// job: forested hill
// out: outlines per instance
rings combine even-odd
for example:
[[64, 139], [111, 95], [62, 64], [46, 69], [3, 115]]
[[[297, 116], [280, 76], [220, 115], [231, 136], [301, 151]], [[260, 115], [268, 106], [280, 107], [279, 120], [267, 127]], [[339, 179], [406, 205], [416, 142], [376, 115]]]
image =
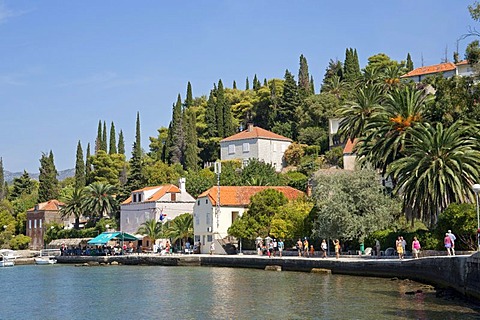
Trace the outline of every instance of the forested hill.
[[[75, 173], [75, 169], [71, 168], [73, 169], [68, 169], [60, 171], [58, 171], [58, 175], [57, 177], [59, 181], [61, 181], [69, 177], [73, 177]], [[10, 183], [12, 182], [14, 178], [18, 178], [22, 176], [23, 172], [16, 172], [4, 171], [5, 179], [6, 182]], [[39, 173], [29, 173], [29, 176], [33, 179], [38, 180], [39, 176]]]

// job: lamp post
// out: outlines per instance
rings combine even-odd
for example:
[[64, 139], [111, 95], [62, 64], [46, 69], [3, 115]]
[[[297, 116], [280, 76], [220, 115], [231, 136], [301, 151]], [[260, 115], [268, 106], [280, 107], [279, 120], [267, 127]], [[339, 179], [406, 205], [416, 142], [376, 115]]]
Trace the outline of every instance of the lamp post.
[[476, 202], [477, 220], [477, 251], [480, 251], [480, 240], [478, 232], [480, 231], [480, 223], [479, 204], [479, 200], [480, 184], [474, 184], [472, 187], [473, 190], [476, 196]]

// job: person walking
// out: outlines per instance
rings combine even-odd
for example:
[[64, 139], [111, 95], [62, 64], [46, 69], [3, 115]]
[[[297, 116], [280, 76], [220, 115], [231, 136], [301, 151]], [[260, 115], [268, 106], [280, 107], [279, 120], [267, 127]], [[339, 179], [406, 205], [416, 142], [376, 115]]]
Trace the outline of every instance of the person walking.
[[452, 241], [448, 233], [445, 234], [444, 243], [445, 247], [447, 251], [447, 255], [449, 256], [453, 255], [451, 253], [452, 244]]
[[381, 253], [381, 247], [380, 243], [378, 239], [375, 239], [375, 244], [376, 258], [379, 258]]
[[407, 242], [406, 241], [403, 237], [404, 236], [399, 237], [401, 238], [403, 252], [402, 256], [402, 260], [405, 257], [406, 249]]
[[397, 251], [398, 256], [400, 260], [403, 259], [403, 250], [402, 241], [400, 236], [397, 237], [399, 238], [397, 238], [395, 246]]
[[278, 250], [278, 243], [276, 239], [274, 237], [273, 242], [273, 256], [276, 256], [276, 254]]
[[418, 237], [414, 237], [413, 239], [412, 246], [412, 251], [415, 259], [419, 258], [418, 257], [420, 248], [421, 248], [420, 243], [417, 238]]
[[281, 238], [278, 242], [278, 246], [279, 256], [282, 257], [282, 253], [284, 248], [284, 243], [282, 239]]
[[337, 259], [339, 259], [340, 249], [341, 248], [340, 243], [338, 239], [336, 239], [333, 241], [335, 250], [336, 258]]
[[215, 244], [213, 241], [210, 245], [210, 255], [213, 255], [215, 252]]
[[455, 243], [456, 237], [452, 232], [451, 230], [448, 230], [448, 234], [451, 239], [452, 246], [451, 247], [451, 252], [454, 257], [455, 255]]
[[303, 244], [303, 248], [304, 252], [303, 251], [304, 257], [308, 257], [309, 255], [309, 243], [306, 237], [305, 236]]
[[300, 257], [302, 256], [303, 248], [303, 244], [301, 240], [302, 239], [298, 239], [297, 244], [297, 249], [299, 258]]
[[327, 256], [327, 244], [325, 239], [324, 238], [321, 244], [322, 256], [324, 258], [328, 257]]

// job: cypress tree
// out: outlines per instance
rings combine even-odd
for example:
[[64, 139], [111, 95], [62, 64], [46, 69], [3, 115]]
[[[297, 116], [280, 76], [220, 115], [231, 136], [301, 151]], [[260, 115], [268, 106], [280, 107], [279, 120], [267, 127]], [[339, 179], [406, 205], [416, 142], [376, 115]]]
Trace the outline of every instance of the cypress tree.
[[188, 171], [197, 171], [200, 160], [198, 156], [199, 151], [198, 144], [198, 140], [196, 128], [196, 115], [194, 110], [187, 111], [187, 129], [185, 153], [185, 166]]
[[235, 130], [234, 129], [230, 103], [225, 99], [225, 101], [223, 110], [223, 114], [224, 126], [223, 124], [224, 130], [224, 136], [227, 137], [233, 135]]
[[217, 129], [218, 137], [222, 138], [225, 137], [224, 118], [224, 108], [226, 103], [225, 102], [224, 89], [223, 84], [221, 80], [219, 80], [218, 85], [216, 97], [216, 110], [215, 115], [216, 113], [217, 126], [216, 124]]
[[105, 120], [103, 123], [102, 139], [101, 142], [101, 150], [105, 151], [105, 153], [108, 153], [107, 146], [107, 128]]
[[187, 92], [185, 102], [185, 108], [189, 109], [188, 108], [193, 105], [193, 97], [191, 84], [192, 83], [188, 82], [187, 87]]
[[5, 183], [4, 174], [3, 159], [4, 158], [0, 157], [0, 200], [1, 202], [4, 198], [5, 200]]
[[81, 143], [79, 140], [77, 146], [76, 155], [75, 176], [75, 188], [78, 189], [82, 189], [86, 184], [86, 179], [85, 164], [83, 158], [83, 152], [82, 148]]
[[233, 89], [236, 90], [237, 88], [236, 82], [234, 79], [233, 84]]
[[205, 112], [206, 134], [206, 138], [209, 138], [216, 137], [218, 133], [217, 132], [217, 127], [216, 122], [217, 124], [216, 115], [216, 104], [214, 95], [212, 90], [211, 89], [209, 96]]
[[361, 76], [361, 73], [359, 65], [358, 56], [356, 50], [357, 49], [348, 48], [347, 50], [346, 48], [346, 53], [344, 65], [344, 72], [343, 72], [345, 80], [349, 82], [353, 82]]
[[413, 70], [414, 69], [414, 65], [410, 55], [410, 53], [407, 54], [406, 63], [406, 71], [409, 72]]
[[121, 130], [119, 134], [118, 149], [118, 153], [121, 154], [125, 155], [125, 144], [124, 140], [123, 131]]
[[354, 71], [355, 79], [357, 79], [362, 76], [361, 70], [359, 62], [358, 54], [356, 49], [354, 49], [353, 60], [354, 58]]
[[274, 128], [277, 128], [274, 131], [285, 136], [292, 138], [292, 139], [296, 137], [296, 119], [295, 121], [296, 110], [300, 103], [297, 85], [292, 74], [287, 70], [286, 70], [284, 78], [284, 89], [281, 101], [276, 114], [274, 124]]
[[101, 120], [99, 120], [97, 132], [97, 136], [95, 142], [95, 154], [97, 154], [100, 149], [101, 151], [102, 139], [102, 125]]
[[58, 198], [60, 189], [59, 183], [57, 177], [58, 173], [55, 167], [54, 162], [53, 153], [54, 152], [50, 151], [49, 155], [43, 154], [40, 160], [41, 165], [39, 169], [40, 173], [39, 176], [39, 180], [38, 201], [39, 203]]
[[178, 94], [176, 104], [173, 105], [172, 123], [171, 130], [172, 137], [171, 144], [169, 150], [169, 158], [171, 163], [177, 163], [184, 164], [184, 158], [185, 136], [182, 107], [182, 103], [180, 94]]
[[246, 81], [246, 85], [245, 90], [249, 90], [249, 80], [247, 76]]
[[114, 122], [112, 120], [110, 131], [109, 150], [109, 154], [115, 154], [117, 153], [116, 140], [116, 135]]
[[8, 199], [9, 197], [9, 192], [8, 183], [5, 181], [3, 189], [4, 195], [4, 199]]
[[310, 79], [310, 90], [311, 94], [315, 94], [315, 89], [313, 76], [311, 76]]
[[302, 54], [300, 57], [300, 64], [298, 76], [298, 89], [299, 95], [303, 98], [308, 97], [306, 96], [310, 95], [310, 91], [311, 87], [310, 88], [308, 65], [306, 58]]
[[88, 143], [87, 146], [86, 154], [85, 167], [85, 180], [86, 178], [85, 184], [88, 185], [93, 182], [92, 179], [92, 164], [90, 148], [90, 143]]
[[136, 132], [135, 141], [133, 145], [132, 152], [132, 157], [130, 161], [130, 173], [127, 179], [126, 186], [126, 191], [129, 193], [134, 190], [144, 187], [145, 181], [144, 176], [142, 172], [142, 165], [141, 161], [142, 155], [141, 143], [140, 128], [140, 123], [139, 112], [137, 112], [136, 128]]

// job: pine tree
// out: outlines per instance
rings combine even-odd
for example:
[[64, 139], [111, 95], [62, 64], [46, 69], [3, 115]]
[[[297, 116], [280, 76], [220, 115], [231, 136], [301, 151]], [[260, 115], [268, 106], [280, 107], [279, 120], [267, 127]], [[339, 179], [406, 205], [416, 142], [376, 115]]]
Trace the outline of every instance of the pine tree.
[[119, 134], [118, 149], [118, 153], [121, 154], [125, 155], [125, 144], [124, 140], [123, 131], [121, 130]]
[[128, 193], [134, 190], [144, 187], [145, 182], [145, 178], [142, 171], [142, 162], [141, 164], [142, 158], [141, 140], [140, 131], [140, 121], [139, 114], [137, 111], [136, 130], [136, 135], [132, 150], [132, 157], [130, 161], [130, 171], [125, 188]]
[[109, 151], [109, 154], [115, 154], [117, 153], [116, 140], [116, 135], [114, 122], [112, 120], [110, 131]]
[[215, 115], [216, 113], [217, 126], [216, 124], [217, 129], [218, 137], [222, 138], [225, 137], [224, 118], [224, 109], [226, 102], [225, 103], [224, 89], [223, 84], [221, 80], [219, 80], [218, 85], [216, 97], [216, 102]]
[[182, 107], [182, 103], [180, 94], [178, 94], [176, 104], [173, 105], [172, 122], [171, 130], [172, 138], [170, 147], [168, 150], [169, 155], [170, 163], [177, 163], [184, 164], [185, 133], [184, 128]]
[[4, 173], [3, 160], [1, 156], [0, 159], [0, 200], [1, 202], [4, 198], [5, 200], [5, 184]]
[[237, 85], [235, 79], [233, 82], [233, 89], [236, 90], [237, 89]]
[[50, 151], [49, 155], [43, 154], [40, 160], [41, 165], [39, 169], [40, 173], [39, 176], [39, 180], [38, 201], [39, 203], [49, 201], [47, 200], [57, 199], [59, 195], [60, 187], [57, 177], [58, 173], [55, 167], [54, 162], [53, 152]]
[[300, 57], [300, 64], [298, 76], [298, 91], [301, 98], [304, 98], [311, 94], [310, 91], [310, 87], [308, 65], [306, 58], [302, 54]]
[[198, 140], [196, 128], [196, 115], [194, 110], [187, 111], [187, 124], [186, 128], [187, 132], [186, 138], [185, 159], [185, 167], [189, 172], [198, 170], [198, 165], [200, 161], [198, 155], [199, 151], [198, 144]]
[[101, 150], [105, 151], [106, 153], [108, 152], [107, 147], [107, 128], [105, 120], [103, 123], [102, 139], [101, 142]]
[[188, 82], [187, 87], [187, 92], [185, 102], [185, 108], [187, 109], [193, 105], [193, 100], [192, 87], [190, 82]]
[[31, 194], [34, 188], [34, 183], [31, 179], [27, 171], [25, 169], [22, 175], [22, 176], [18, 178], [14, 178], [12, 192], [8, 195], [8, 199], [11, 201], [15, 200], [23, 194]]
[[88, 143], [87, 146], [86, 154], [85, 167], [85, 184], [88, 185], [92, 183], [92, 164], [90, 148], [90, 143]]
[[286, 70], [284, 78], [284, 89], [282, 99], [275, 116], [274, 125], [273, 130], [277, 133], [293, 139], [296, 137], [296, 110], [300, 103], [297, 85], [292, 74], [287, 70]]
[[217, 130], [216, 109], [216, 103], [214, 95], [212, 90], [211, 89], [209, 96], [205, 112], [206, 134], [206, 138], [209, 138], [216, 137], [218, 133]]
[[263, 86], [267, 87], [268, 85], [267, 79], [265, 78], [264, 77]]
[[246, 89], [247, 91], [250, 90], [249, 87], [249, 80], [247, 76], [246, 81], [245, 91]]
[[101, 120], [99, 120], [97, 132], [97, 136], [95, 142], [95, 154], [97, 154], [100, 149], [101, 151], [102, 139], [102, 125]]
[[406, 63], [406, 71], [409, 72], [413, 70], [414, 69], [414, 65], [410, 55], [410, 53], [407, 54]]
[[79, 140], [77, 146], [76, 155], [75, 176], [75, 188], [78, 189], [82, 189], [86, 184], [86, 179], [85, 164], [83, 158], [83, 152], [82, 148], [81, 143]]

